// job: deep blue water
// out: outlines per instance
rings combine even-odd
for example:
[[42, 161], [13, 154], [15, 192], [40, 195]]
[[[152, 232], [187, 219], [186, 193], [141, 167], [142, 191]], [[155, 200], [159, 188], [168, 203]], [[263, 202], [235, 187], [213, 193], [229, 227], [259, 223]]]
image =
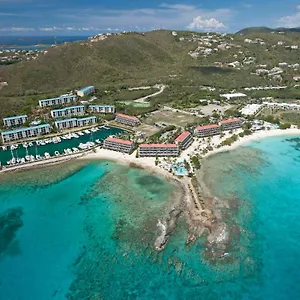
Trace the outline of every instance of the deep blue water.
[[73, 42], [83, 40], [87, 40], [89, 36], [22, 36], [0, 36], [0, 47], [5, 46], [4, 48], [7, 49], [30, 50], [42, 50], [52, 45], [57, 44], [61, 44], [67, 42]]
[[[164, 252], [156, 253], [152, 246], [157, 219], [164, 216], [176, 187], [161, 178], [149, 174], [145, 171], [105, 162], [93, 162], [56, 180], [57, 169], [32, 171], [32, 177], [27, 173], [11, 175], [0, 180], [0, 299], [167, 299], [300, 299], [299, 275], [300, 261], [299, 243], [300, 239], [300, 173], [300, 140], [293, 137], [276, 137], [257, 142], [228, 153], [221, 153], [204, 163], [207, 173], [206, 181], [218, 198], [228, 202], [228, 208], [223, 208], [224, 219], [229, 225], [238, 224], [241, 233], [232, 238], [234, 245], [228, 254], [229, 260], [210, 261], [205, 259], [204, 253], [205, 247], [204, 238], [188, 247], [184, 244], [186, 238], [185, 219], [181, 218], [177, 229]], [[68, 168], [62, 167], [60, 173]]]

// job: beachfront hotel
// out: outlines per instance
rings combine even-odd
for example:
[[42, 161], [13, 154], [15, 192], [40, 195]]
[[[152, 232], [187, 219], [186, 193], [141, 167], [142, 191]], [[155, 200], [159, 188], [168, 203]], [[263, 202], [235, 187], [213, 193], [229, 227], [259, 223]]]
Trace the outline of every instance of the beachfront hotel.
[[186, 149], [192, 144], [193, 140], [192, 135], [189, 131], [184, 131], [186, 132], [182, 132], [175, 140], [175, 144], [178, 145], [179, 149]]
[[1, 136], [3, 143], [7, 143], [13, 141], [40, 136], [42, 135], [49, 134], [51, 131], [51, 126], [48, 124], [45, 124], [41, 125], [17, 129], [11, 131], [7, 131], [1, 132]]
[[87, 96], [94, 93], [95, 91], [95, 87], [93, 86], [88, 86], [83, 88], [78, 91], [77, 90], [77, 94], [80, 98], [81, 97]]
[[89, 117], [76, 119], [78, 118], [74, 118], [62, 120], [59, 120], [55, 121], [55, 125], [58, 130], [64, 130], [77, 127], [82, 127], [96, 124], [97, 122], [97, 118], [93, 116]]
[[133, 149], [133, 144], [131, 141], [127, 140], [120, 139], [112, 137], [109, 137], [104, 140], [103, 148], [106, 149], [120, 152], [125, 153], [130, 153]]
[[81, 105], [79, 106], [73, 106], [60, 109], [51, 110], [51, 114], [52, 118], [56, 119], [57, 118], [69, 118], [73, 116], [83, 116], [85, 113], [85, 106]]
[[220, 126], [216, 124], [212, 124], [212, 125], [201, 126], [197, 126], [195, 129], [194, 134], [202, 138], [215, 135], [219, 135], [221, 132]]
[[138, 149], [139, 157], [159, 157], [174, 156], [178, 156], [179, 154], [179, 149], [177, 145], [175, 144], [141, 144]]
[[75, 95], [62, 95], [60, 96], [55, 98], [51, 98], [42, 100], [39, 100], [39, 106], [42, 107], [47, 107], [59, 105], [65, 105], [74, 102], [76, 102], [77, 98], [77, 96]]
[[233, 119], [224, 120], [220, 122], [220, 126], [221, 126], [223, 130], [231, 130], [235, 129], [240, 128], [243, 126], [243, 121], [241, 119], [237, 118]]
[[124, 115], [126, 114], [117, 113], [116, 116], [115, 121], [122, 124], [132, 126], [136, 126], [140, 124], [140, 120], [137, 118], [132, 116]]
[[94, 113], [105, 113], [103, 114], [111, 113], [115, 113], [116, 109], [115, 110], [115, 106], [109, 105], [90, 105], [89, 108], [90, 111]]
[[8, 117], [3, 119], [3, 123], [5, 127], [9, 127], [20, 126], [24, 124], [28, 121], [28, 116], [26, 115], [22, 115], [18, 116]]

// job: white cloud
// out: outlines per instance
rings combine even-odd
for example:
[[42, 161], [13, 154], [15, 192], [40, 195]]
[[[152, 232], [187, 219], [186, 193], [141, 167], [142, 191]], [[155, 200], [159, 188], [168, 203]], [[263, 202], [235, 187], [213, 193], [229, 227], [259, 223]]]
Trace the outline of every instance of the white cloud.
[[24, 32], [35, 31], [35, 29], [34, 28], [18, 27], [10, 27], [8, 28], [0, 28], [0, 31], [3, 32]]
[[[82, 28], [87, 28], [91, 27], [96, 28], [103, 28], [107, 27], [112, 28], [117, 28], [121, 31], [128, 30], [133, 26], [137, 26], [146, 30], [150, 30], [160, 28], [177, 30], [187, 28], [187, 26], [193, 28], [192, 24], [196, 21], [194, 19], [200, 16], [202, 22], [201, 29], [205, 30], [216, 29], [214, 28], [221, 29], [228, 28], [227, 24], [231, 19], [234, 12], [229, 9], [217, 9], [213, 10], [203, 9], [196, 6], [181, 4], [170, 4], [162, 3], [158, 8], [144, 8], [129, 10], [103, 10], [95, 8], [81, 10], [80, 13], [76, 10], [62, 10], [56, 13], [71, 26], [74, 24]], [[200, 28], [199, 22], [199, 24], [194, 28]]]
[[297, 12], [296, 14], [288, 16], [285, 16], [279, 19], [278, 21], [280, 26], [289, 27], [299, 27], [300, 25], [300, 12]]
[[214, 18], [206, 19], [204, 19], [200, 16], [198, 16], [193, 19], [193, 20], [187, 27], [188, 29], [193, 30], [201, 30], [206, 29], [211, 30], [225, 28], [227, 27], [221, 22], [220, 22]]
[[296, 8], [298, 10], [300, 10], [300, 5], [297, 5]]

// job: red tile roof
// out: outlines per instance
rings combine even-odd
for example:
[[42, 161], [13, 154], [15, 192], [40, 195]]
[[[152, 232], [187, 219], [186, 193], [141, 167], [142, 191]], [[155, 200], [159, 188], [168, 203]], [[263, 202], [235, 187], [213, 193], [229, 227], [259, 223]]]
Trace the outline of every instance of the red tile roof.
[[138, 147], [143, 148], [177, 148], [177, 145], [175, 144], [142, 144]]
[[231, 123], [238, 122], [242, 121], [238, 118], [233, 118], [235, 119], [230, 119], [221, 121], [220, 123], [222, 124], [226, 124]]
[[106, 141], [113, 142], [121, 144], [132, 145], [132, 142], [128, 140], [125, 140], [112, 137], [109, 137], [104, 140]]
[[211, 124], [213, 125], [200, 126], [196, 127], [197, 132], [198, 131], [208, 129], [212, 129], [217, 128], [220, 126], [216, 124]]
[[125, 114], [117, 113], [116, 116], [118, 116], [122, 118], [131, 119], [129, 120], [139, 121], [139, 119], [135, 117], [126, 115]]
[[191, 133], [187, 131], [186, 131], [182, 133], [175, 139], [175, 142], [183, 142], [187, 137], [191, 135]]

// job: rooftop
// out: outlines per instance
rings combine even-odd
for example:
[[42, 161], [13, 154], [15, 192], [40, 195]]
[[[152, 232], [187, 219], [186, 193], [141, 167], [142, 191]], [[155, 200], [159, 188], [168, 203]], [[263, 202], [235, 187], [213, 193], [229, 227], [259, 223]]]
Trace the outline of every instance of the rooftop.
[[92, 86], [88, 86], [86, 87], [85, 87], [79, 90], [79, 91], [84, 92], [90, 89], [94, 89], [96, 87]]
[[197, 125], [196, 130], [200, 130], [198, 131], [202, 130], [209, 129], [217, 128], [220, 126], [216, 124], [210, 124], [212, 125], [198, 126]]
[[132, 120], [139, 121], [139, 119], [133, 116], [129, 116], [121, 113], [118, 113], [115, 115], [123, 118], [126, 118]]
[[104, 140], [106, 141], [113, 142], [121, 144], [130, 145], [132, 145], [132, 142], [128, 140], [125, 140], [117, 138], [111, 137], [109, 137]]
[[66, 122], [77, 121], [77, 118], [70, 118], [72, 119], [67, 119], [55, 121], [55, 123], [62, 123]]
[[219, 123], [224, 124], [239, 122], [242, 120], [238, 118], [236, 118], [232, 119], [224, 120]]
[[183, 142], [187, 137], [191, 135], [191, 133], [187, 131], [183, 132], [175, 139], [175, 142]]
[[23, 132], [29, 130], [39, 129], [41, 128], [50, 127], [50, 125], [48, 124], [44, 124], [36, 126], [21, 128], [9, 131], [6, 131], [2, 132], [2, 135], [13, 134], [19, 132]]
[[15, 116], [3, 118], [3, 120], [12, 120], [18, 118], [26, 118], [29, 116], [25, 115], [21, 115], [19, 116]]
[[59, 111], [63, 111], [76, 108], [85, 108], [85, 106], [81, 105], [79, 106], [73, 106], [60, 109], [56, 109], [52, 110], [52, 112]]
[[142, 144], [138, 147], [143, 148], [177, 148], [177, 145], [175, 144]]

